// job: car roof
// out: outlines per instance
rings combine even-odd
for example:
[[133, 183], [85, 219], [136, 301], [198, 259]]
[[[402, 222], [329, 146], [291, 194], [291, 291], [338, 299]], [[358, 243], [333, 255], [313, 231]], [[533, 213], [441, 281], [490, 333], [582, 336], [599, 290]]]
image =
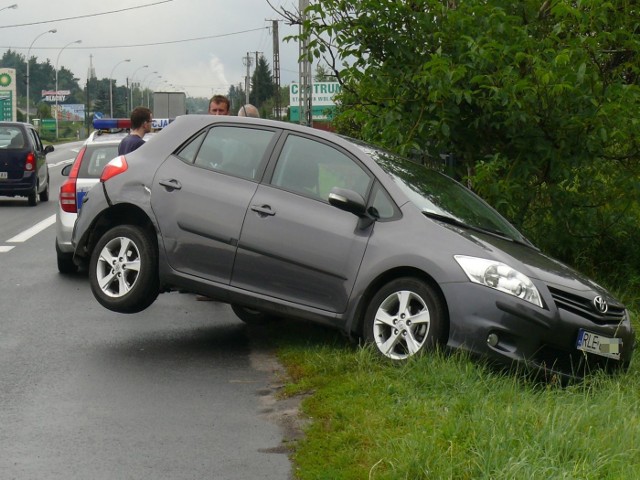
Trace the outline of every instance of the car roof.
[[[96, 130], [89, 135], [89, 136], [85, 141], [85, 145], [99, 144], [118, 143], [130, 133], [127, 131], [121, 130], [113, 132], [109, 131]], [[145, 134], [143, 140], [147, 140], [152, 137], [155, 133], [152, 132]]]

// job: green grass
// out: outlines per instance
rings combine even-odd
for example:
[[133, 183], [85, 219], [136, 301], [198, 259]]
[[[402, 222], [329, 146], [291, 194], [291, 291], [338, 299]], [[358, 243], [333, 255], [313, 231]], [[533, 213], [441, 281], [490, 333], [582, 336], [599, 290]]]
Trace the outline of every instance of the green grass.
[[298, 479], [605, 479], [640, 478], [640, 371], [635, 360], [628, 373], [610, 377], [599, 373], [580, 383], [566, 387], [538, 383], [518, 373], [500, 373], [459, 353], [450, 354], [438, 353], [417, 358], [403, 364], [392, 364], [379, 358], [371, 348], [352, 345], [339, 333], [306, 323], [287, 322], [274, 327], [269, 336], [276, 342], [280, 358], [287, 369], [289, 377], [285, 395], [306, 394], [300, 408], [309, 419], [304, 438], [295, 444], [293, 457]]

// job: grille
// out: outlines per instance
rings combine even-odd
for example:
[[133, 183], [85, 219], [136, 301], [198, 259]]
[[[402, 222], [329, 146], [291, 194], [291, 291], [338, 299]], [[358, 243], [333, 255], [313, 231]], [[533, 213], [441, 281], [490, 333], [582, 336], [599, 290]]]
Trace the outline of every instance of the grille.
[[616, 304], [609, 304], [607, 312], [603, 314], [595, 310], [591, 299], [583, 297], [561, 290], [555, 288], [549, 287], [551, 293], [557, 307], [587, 319], [598, 324], [618, 324], [625, 318], [625, 309], [622, 305]]

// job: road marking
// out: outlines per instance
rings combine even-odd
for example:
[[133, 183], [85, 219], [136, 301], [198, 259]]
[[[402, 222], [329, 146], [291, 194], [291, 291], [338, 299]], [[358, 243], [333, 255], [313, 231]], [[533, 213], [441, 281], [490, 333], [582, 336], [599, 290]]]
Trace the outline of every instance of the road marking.
[[73, 162], [74, 161], [73, 157], [72, 159], [64, 160], [60, 161], [56, 163], [49, 164], [49, 167], [57, 167], [59, 166], [68, 164]]
[[6, 246], [0, 245], [0, 253], [4, 253], [8, 252], [14, 248], [16, 247], [14, 246]]
[[6, 241], [9, 243], [20, 243], [24, 242], [34, 236], [48, 227], [55, 223], [56, 219], [56, 215], [54, 214], [49, 217], [15, 236]]

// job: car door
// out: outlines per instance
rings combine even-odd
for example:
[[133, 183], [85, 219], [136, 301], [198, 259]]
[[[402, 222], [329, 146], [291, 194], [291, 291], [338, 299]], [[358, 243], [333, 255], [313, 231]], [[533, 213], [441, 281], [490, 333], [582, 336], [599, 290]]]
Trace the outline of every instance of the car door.
[[357, 161], [332, 145], [296, 134], [289, 134], [283, 144], [270, 182], [259, 185], [249, 206], [242, 230], [231, 285], [284, 300], [333, 312], [344, 312], [373, 227], [360, 228], [358, 218], [354, 215], [331, 206], [328, 202], [328, 192], [334, 187], [350, 188], [366, 197], [372, 183], [372, 177]]
[[48, 169], [46, 163], [46, 155], [44, 151], [44, 147], [38, 133], [32, 128], [26, 128], [30, 139], [30, 143], [33, 145], [34, 153], [36, 158], [37, 168], [37, 173], [39, 180], [39, 184], [42, 186], [46, 185], [48, 178]]
[[200, 133], [162, 164], [156, 173], [152, 186], [151, 205], [158, 222], [167, 259], [171, 267], [180, 272], [217, 282], [229, 283], [240, 232], [247, 207], [257, 188], [257, 182], [261, 175], [270, 145], [275, 142], [278, 131], [274, 129], [266, 129], [218, 125]]

